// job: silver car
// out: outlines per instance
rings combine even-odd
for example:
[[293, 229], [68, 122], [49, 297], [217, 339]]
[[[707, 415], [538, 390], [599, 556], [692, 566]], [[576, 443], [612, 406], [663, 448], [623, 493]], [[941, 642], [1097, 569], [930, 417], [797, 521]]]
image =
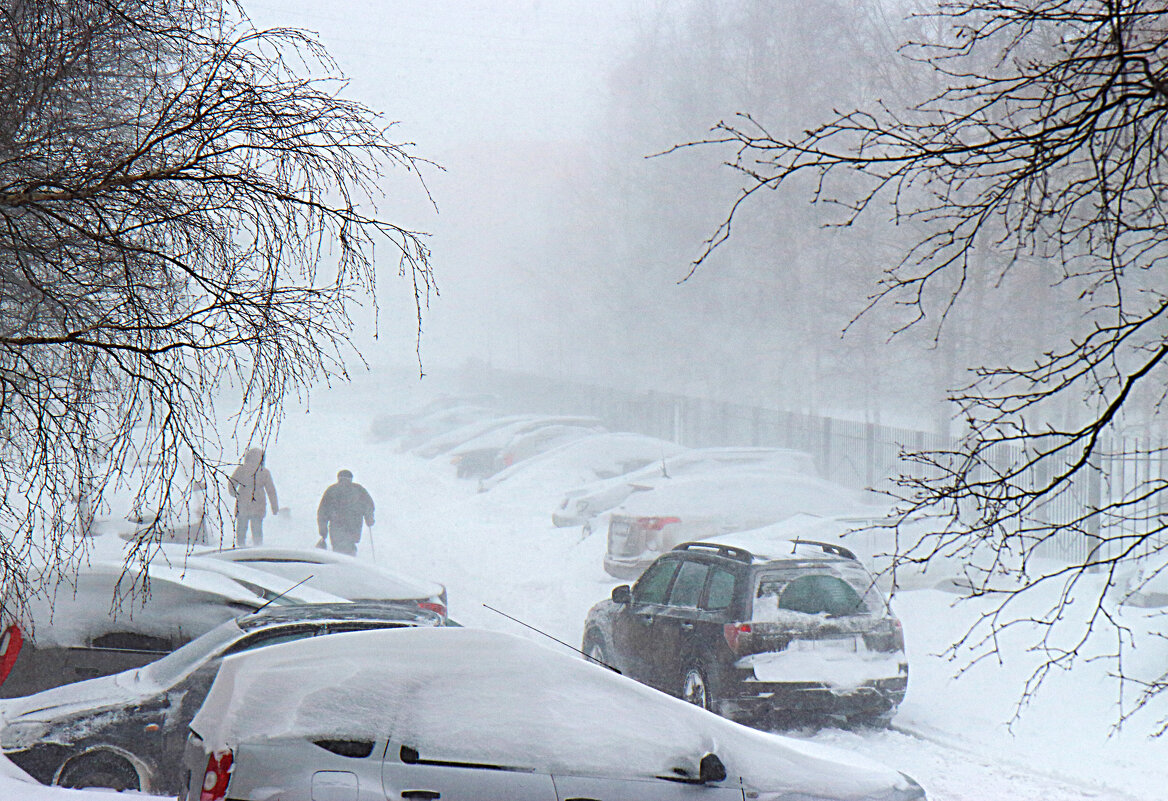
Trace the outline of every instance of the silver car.
[[415, 629], [388, 632], [361, 632], [274, 646], [226, 659], [203, 706], [192, 721], [184, 755], [186, 801], [249, 799], [376, 801], [411, 799], [530, 801], [742, 801], [746, 798], [786, 798], [810, 801], [917, 801], [926, 797], [919, 785], [899, 772], [839, 750], [751, 730], [583, 660], [515, 636], [473, 629]]

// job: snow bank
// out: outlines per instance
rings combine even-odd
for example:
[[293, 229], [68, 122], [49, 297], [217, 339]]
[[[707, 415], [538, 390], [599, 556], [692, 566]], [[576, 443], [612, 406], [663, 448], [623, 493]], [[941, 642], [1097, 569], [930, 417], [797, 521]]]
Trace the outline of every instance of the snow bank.
[[701, 756], [712, 751], [722, 759], [729, 774], [761, 790], [814, 793], [845, 800], [907, 786], [901, 774], [860, 757], [743, 727], [579, 659], [561, 654], [515, 636], [469, 628], [358, 632], [280, 645], [228, 658], [192, 726], [213, 750], [246, 741], [287, 736], [380, 737], [415, 748], [427, 759], [517, 764], [543, 771], [644, 776], [664, 775], [679, 767], [694, 771]]

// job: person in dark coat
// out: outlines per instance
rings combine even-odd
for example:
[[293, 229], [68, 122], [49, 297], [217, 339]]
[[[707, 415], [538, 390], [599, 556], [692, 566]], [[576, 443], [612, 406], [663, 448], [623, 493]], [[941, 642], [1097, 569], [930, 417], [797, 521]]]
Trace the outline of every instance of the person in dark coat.
[[350, 470], [340, 470], [337, 475], [337, 482], [326, 489], [318, 507], [317, 516], [320, 539], [317, 547], [324, 548], [327, 541], [331, 540], [332, 549], [337, 552], [355, 556], [361, 536], [363, 522], [372, 528], [374, 524], [374, 502], [366, 489], [353, 481], [353, 476]]

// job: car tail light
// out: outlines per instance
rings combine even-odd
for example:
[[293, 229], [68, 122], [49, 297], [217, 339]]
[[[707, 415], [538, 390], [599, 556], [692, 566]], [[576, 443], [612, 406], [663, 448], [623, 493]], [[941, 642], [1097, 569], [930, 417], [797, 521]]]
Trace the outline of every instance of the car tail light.
[[723, 631], [725, 640], [732, 651], [739, 654], [747, 648], [752, 634], [752, 625], [748, 622], [741, 622], [739, 623], [730, 623], [724, 624]]
[[229, 750], [215, 752], [209, 757], [200, 795], [200, 801], [221, 801], [225, 799], [233, 765], [233, 753]]
[[652, 531], [660, 531], [668, 524], [680, 523], [681, 519], [677, 517], [642, 517], [636, 519], [636, 525], [640, 528]]
[[447, 609], [444, 603], [433, 601], [423, 601], [418, 603], [418, 607], [421, 609], [431, 611], [436, 613], [445, 620], [447, 614]]
[[502, 460], [505, 467], [509, 467], [513, 465], [514, 461], [514, 454], [508, 453], [503, 455], [503, 459]]
[[12, 624], [4, 632], [0, 640], [0, 686], [4, 683], [11, 672], [23, 645], [23, 636], [22, 631], [18, 625]]
[[895, 649], [897, 650], [904, 651], [905, 645], [902, 622], [896, 617], [892, 618], [893, 630], [893, 644]]

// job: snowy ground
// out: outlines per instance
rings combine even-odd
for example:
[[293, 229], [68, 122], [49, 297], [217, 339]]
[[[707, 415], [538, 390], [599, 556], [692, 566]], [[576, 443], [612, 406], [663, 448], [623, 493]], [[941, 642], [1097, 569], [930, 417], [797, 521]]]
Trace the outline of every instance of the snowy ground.
[[[399, 410], [378, 392], [348, 391], [339, 397], [315, 398], [311, 414], [291, 414], [267, 458], [288, 516], [267, 521], [266, 539], [269, 544], [311, 548], [316, 540], [314, 507], [339, 468], [349, 468], [377, 501], [377, 525], [360, 545], [360, 555], [400, 571], [443, 582], [448, 587], [451, 617], [462, 623], [540, 637], [483, 606], [488, 604], [574, 646], [579, 644], [585, 612], [617, 583], [602, 570], [603, 534], [581, 540], [579, 529], [556, 529], [549, 518], [562, 487], [501, 485], [480, 495], [473, 483], [456, 479], [449, 465], [397, 453], [391, 444], [371, 444], [365, 434], [375, 413]], [[951, 664], [935, 656], [974, 610], [950, 610], [953, 596], [932, 589], [900, 593], [894, 604], [904, 622], [912, 669], [909, 694], [891, 730], [850, 732], [831, 729], [797, 733], [818, 742], [854, 750], [910, 774], [926, 788], [932, 801], [1084, 799], [1150, 801], [1163, 798], [1168, 776], [1165, 743], [1130, 729], [1109, 737], [1113, 698], [1091, 666], [1057, 677], [1010, 731], [1006, 729], [1028, 664], [1025, 657], [982, 666], [956, 681]], [[2, 798], [38, 798], [10, 783], [0, 786]], [[68, 793], [69, 798], [110, 798], [107, 794]]]

